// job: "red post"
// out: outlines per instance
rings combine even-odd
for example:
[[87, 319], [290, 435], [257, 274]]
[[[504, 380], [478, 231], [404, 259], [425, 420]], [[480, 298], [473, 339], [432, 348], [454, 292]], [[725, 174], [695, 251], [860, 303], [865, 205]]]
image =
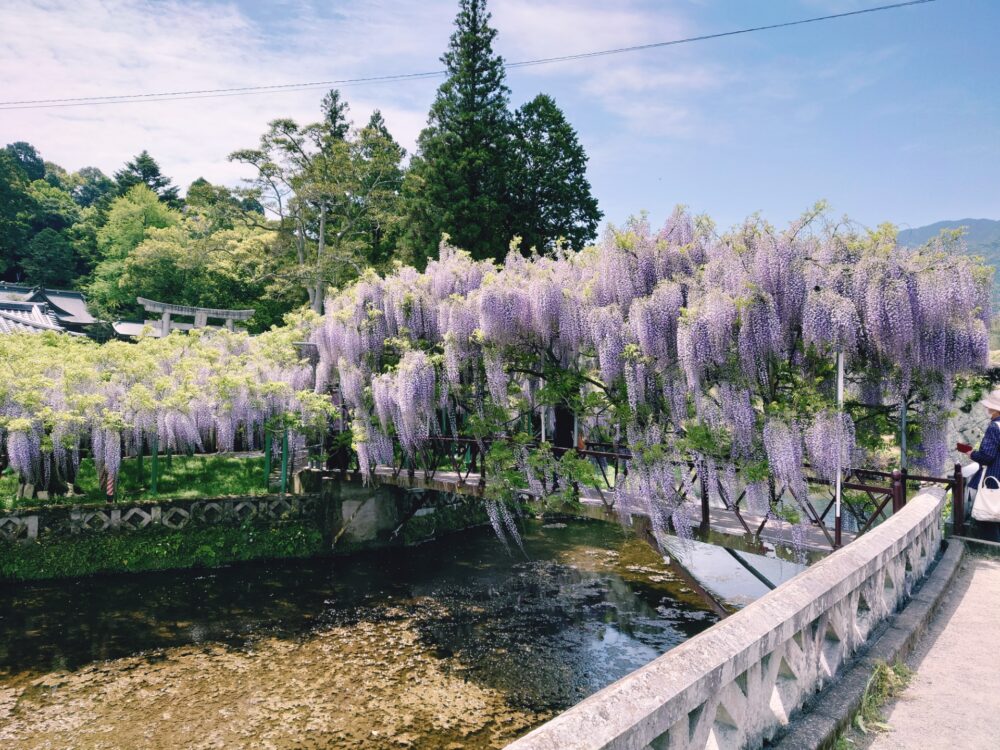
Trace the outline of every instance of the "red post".
[[905, 488], [902, 479], [902, 472], [897, 469], [892, 471], [892, 502], [893, 514], [901, 510], [905, 502]]
[[965, 509], [964, 505], [965, 495], [965, 480], [960, 462], [954, 465], [954, 477], [952, 487], [953, 499], [953, 534], [958, 535], [964, 535], [965, 529]]

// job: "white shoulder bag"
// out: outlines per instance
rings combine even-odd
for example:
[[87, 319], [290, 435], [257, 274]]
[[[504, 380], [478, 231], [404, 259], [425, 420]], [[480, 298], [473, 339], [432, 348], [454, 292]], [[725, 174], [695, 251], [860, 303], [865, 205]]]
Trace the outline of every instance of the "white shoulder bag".
[[983, 522], [1000, 522], [1000, 482], [996, 477], [986, 476], [981, 483], [975, 498], [972, 511], [973, 519]]

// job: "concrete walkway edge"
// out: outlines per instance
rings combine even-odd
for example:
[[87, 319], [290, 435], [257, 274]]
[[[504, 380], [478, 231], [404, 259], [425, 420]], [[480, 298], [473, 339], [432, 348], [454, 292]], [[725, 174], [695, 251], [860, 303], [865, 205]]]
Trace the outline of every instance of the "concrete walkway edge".
[[815, 696], [803, 713], [793, 719], [784, 735], [770, 747], [782, 750], [825, 750], [832, 748], [840, 732], [848, 727], [853, 717], [860, 707], [864, 691], [878, 660], [891, 664], [908, 656], [940, 606], [945, 595], [960, 569], [966, 550], [964, 542], [953, 537], [947, 541], [947, 548], [905, 607], [892, 618], [889, 625], [861, 656], [857, 659], [827, 688]]

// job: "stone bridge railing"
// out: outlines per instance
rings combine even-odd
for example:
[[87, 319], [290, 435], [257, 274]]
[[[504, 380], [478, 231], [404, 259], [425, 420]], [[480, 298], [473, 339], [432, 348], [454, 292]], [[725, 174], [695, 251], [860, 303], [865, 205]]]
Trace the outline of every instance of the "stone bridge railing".
[[29, 542], [48, 537], [77, 535], [82, 533], [125, 532], [160, 526], [170, 530], [180, 530], [193, 525], [238, 524], [252, 518], [264, 521], [276, 521], [314, 515], [319, 507], [319, 495], [272, 495], [168, 500], [128, 503], [117, 505], [57, 505], [0, 512], [0, 542]]
[[864, 645], [875, 627], [906, 602], [915, 583], [924, 576], [941, 545], [943, 490], [924, 490], [909, 501], [905, 507], [876, 528], [817, 563], [747, 607], [592, 696], [508, 746], [508, 750], [681, 750], [713, 748], [757, 748], [778, 734], [793, 714], [838, 674], [838, 669]]

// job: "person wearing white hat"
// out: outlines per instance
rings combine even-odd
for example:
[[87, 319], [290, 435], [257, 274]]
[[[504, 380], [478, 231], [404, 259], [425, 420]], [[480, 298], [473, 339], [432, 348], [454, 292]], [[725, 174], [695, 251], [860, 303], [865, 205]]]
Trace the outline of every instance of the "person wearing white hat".
[[[967, 454], [983, 468], [970, 483], [970, 487], [975, 488], [980, 487], [987, 477], [991, 476], [1000, 481], [1000, 388], [991, 392], [979, 402], [989, 411], [990, 421], [978, 450], [972, 450], [971, 446], [960, 444], [956, 446], [959, 451]], [[1000, 541], [1000, 524], [994, 523], [976, 523], [983, 527], [984, 537], [993, 541]]]

